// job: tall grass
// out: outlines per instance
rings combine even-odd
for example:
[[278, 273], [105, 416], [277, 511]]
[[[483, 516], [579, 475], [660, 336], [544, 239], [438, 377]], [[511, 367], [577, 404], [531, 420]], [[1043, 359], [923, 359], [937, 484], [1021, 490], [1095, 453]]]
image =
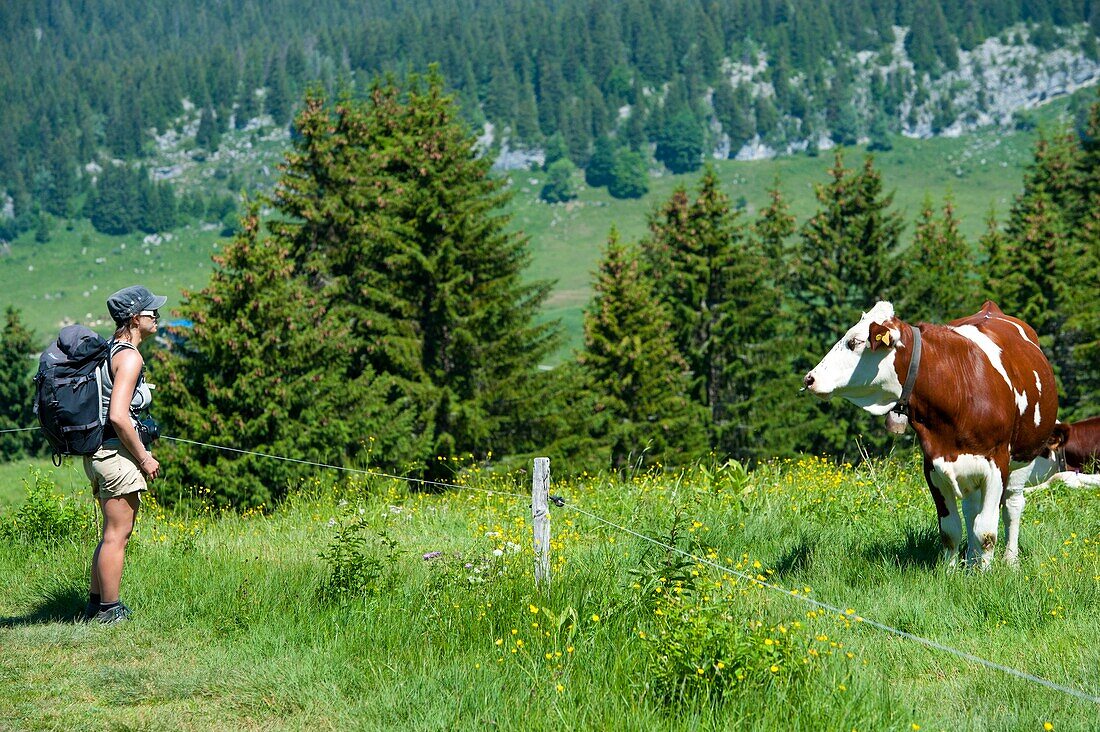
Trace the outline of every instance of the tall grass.
[[[1098, 706], [928, 648], [858, 622], [862, 616], [1094, 695], [1100, 694], [1100, 667], [1093, 642], [1100, 632], [1100, 492], [1058, 489], [1033, 495], [1026, 513], [1019, 570], [999, 564], [985, 574], [939, 567], [934, 512], [914, 461], [907, 458], [857, 469], [811, 458], [769, 465], [748, 474], [734, 466], [701, 466], [682, 475], [592, 476], [553, 486], [567, 506], [553, 509], [552, 584], [546, 593], [534, 589], [527, 478], [477, 470], [465, 472], [461, 488], [442, 495], [416, 494], [398, 481], [319, 475], [274, 512], [217, 513], [197, 497], [188, 512], [168, 513], [147, 499], [128, 556], [123, 596], [136, 613], [133, 622], [113, 628], [72, 623], [83, 603], [91, 538], [79, 532], [44, 543], [12, 539], [0, 543], [0, 718], [16, 729], [540, 729], [959, 730], [1095, 729]], [[591, 518], [574, 507], [657, 540], [657, 545]], [[846, 610], [841, 614], [822, 612], [799, 598], [810, 597]], [[0, 510], [0, 526], [10, 525], [18, 508]], [[56, 501], [91, 501], [59, 489]], [[772, 591], [742, 578], [758, 577], [785, 591]], [[693, 562], [668, 546], [706, 560]]]

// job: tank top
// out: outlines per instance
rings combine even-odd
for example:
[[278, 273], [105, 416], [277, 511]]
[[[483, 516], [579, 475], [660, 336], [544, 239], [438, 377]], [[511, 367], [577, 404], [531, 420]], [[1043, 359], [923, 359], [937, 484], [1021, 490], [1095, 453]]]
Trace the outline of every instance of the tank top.
[[[113, 370], [112, 366], [115, 355], [125, 348], [137, 350], [133, 344], [125, 341], [112, 341], [110, 348], [110, 357], [100, 368], [101, 395], [100, 416], [105, 426], [103, 446], [117, 448], [121, 443], [109, 419], [109, 410], [113, 387]], [[130, 403], [130, 411], [131, 424], [136, 428], [139, 421], [139, 412], [147, 411], [151, 404], [151, 386], [145, 382], [145, 368], [143, 364]]]

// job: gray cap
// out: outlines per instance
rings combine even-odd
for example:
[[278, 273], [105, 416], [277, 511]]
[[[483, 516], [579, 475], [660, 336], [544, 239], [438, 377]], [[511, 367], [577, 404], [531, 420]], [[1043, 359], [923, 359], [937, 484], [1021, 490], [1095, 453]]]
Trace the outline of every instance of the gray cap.
[[116, 323], [122, 323], [144, 310], [156, 310], [163, 306], [168, 299], [163, 296], [156, 296], [144, 286], [135, 285], [123, 288], [110, 296], [107, 300], [108, 311]]

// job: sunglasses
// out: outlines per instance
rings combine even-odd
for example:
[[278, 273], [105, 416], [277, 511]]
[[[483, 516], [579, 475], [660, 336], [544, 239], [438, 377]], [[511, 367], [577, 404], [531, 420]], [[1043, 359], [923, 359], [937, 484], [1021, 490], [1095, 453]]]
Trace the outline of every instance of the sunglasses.
[[137, 315], [142, 316], [147, 316], [159, 321], [159, 310], [144, 310]]

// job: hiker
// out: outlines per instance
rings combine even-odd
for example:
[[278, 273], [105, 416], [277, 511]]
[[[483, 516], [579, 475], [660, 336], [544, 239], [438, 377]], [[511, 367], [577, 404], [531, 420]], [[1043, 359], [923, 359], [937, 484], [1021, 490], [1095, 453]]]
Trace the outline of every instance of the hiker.
[[160, 466], [142, 439], [143, 427], [138, 418], [138, 412], [148, 410], [151, 400], [151, 388], [144, 380], [144, 361], [137, 348], [142, 341], [156, 333], [160, 310], [167, 298], [155, 295], [143, 286], [129, 286], [111, 295], [107, 301], [108, 310], [116, 325], [108, 359], [102, 371], [102, 409], [106, 420], [103, 445], [93, 454], [83, 457], [84, 467], [103, 515], [102, 537], [93, 554], [89, 598], [84, 619], [107, 624], [129, 619], [130, 612], [119, 596], [126, 545], [133, 529], [141, 499], [140, 495], [160, 473]]

